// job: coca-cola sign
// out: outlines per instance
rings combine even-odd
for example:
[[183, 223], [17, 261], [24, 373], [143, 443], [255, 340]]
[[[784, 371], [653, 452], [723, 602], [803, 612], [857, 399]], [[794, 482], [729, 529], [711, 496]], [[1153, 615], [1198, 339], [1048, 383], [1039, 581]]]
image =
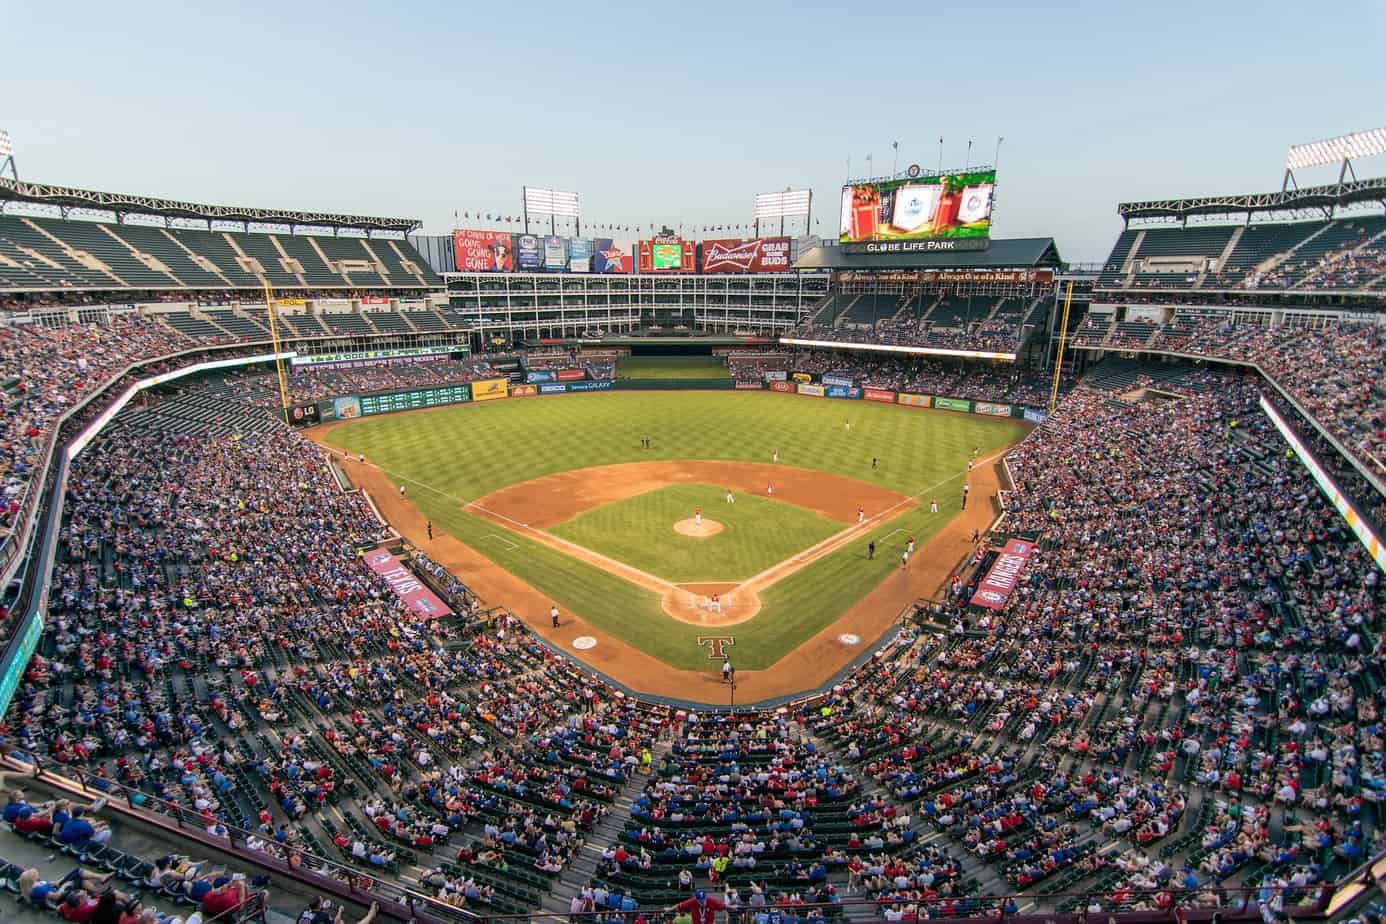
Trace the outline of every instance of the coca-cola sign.
[[790, 253], [790, 239], [785, 237], [745, 239], [706, 240], [702, 242], [702, 273], [739, 273], [786, 272], [791, 268]]

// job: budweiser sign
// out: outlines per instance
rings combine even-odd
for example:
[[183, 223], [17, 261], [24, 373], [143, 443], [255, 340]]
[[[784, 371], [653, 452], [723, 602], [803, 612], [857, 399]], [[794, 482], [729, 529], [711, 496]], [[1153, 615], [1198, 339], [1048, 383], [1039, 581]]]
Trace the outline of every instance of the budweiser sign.
[[744, 241], [735, 239], [702, 241], [702, 273], [736, 273], [785, 272], [791, 268], [790, 255], [790, 239], [786, 237], [758, 238]]

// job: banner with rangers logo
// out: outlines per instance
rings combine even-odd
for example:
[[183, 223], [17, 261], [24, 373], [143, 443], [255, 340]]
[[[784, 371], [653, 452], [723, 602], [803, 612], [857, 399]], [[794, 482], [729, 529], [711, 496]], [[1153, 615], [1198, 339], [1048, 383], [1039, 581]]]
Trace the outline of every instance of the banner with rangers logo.
[[1010, 539], [980, 583], [970, 602], [975, 605], [997, 610], [1005, 606], [1018, 583], [1019, 577], [1034, 550], [1034, 543], [1019, 539]]
[[786, 236], [745, 240], [733, 239], [704, 240], [701, 244], [701, 272], [707, 274], [738, 273], [786, 272], [791, 268], [790, 251], [790, 239]]

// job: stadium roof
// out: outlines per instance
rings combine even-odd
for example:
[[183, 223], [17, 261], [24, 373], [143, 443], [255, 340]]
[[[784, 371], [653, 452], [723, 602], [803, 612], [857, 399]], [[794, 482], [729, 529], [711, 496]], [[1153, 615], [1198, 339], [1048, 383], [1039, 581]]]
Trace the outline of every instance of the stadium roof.
[[1335, 207], [1386, 200], [1386, 177], [1382, 177], [1267, 193], [1184, 198], [1123, 203], [1118, 206], [1118, 213], [1126, 222], [1135, 219], [1174, 218], [1179, 219], [1201, 215], [1235, 215], [1262, 212], [1282, 212], [1312, 210], [1330, 210]]
[[423, 224], [419, 219], [392, 218], [192, 203], [147, 196], [111, 193], [0, 178], [0, 202], [11, 201], [76, 208], [192, 219], [333, 226], [410, 232]]
[[899, 254], [844, 253], [840, 247], [834, 245], [817, 247], [803, 254], [795, 264], [794, 269], [831, 269], [876, 270], [1024, 267], [1058, 267], [1062, 262], [1053, 238], [993, 239], [987, 250]]

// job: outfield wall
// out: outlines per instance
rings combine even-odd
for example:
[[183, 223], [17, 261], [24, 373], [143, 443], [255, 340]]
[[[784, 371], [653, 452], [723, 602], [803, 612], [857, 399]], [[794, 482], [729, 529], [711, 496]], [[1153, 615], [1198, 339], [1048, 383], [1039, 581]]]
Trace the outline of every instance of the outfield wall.
[[857, 386], [844, 379], [795, 372], [795, 379], [752, 382], [708, 379], [593, 380], [568, 382], [508, 383], [500, 379], [452, 385], [341, 396], [318, 401], [316, 419], [303, 418], [304, 423], [349, 420], [389, 413], [506, 398], [523, 398], [612, 391], [669, 391], [673, 390], [770, 391], [788, 395], [839, 400], [861, 400], [894, 405], [1018, 419], [1037, 424], [1047, 419], [1047, 411], [1017, 404], [980, 401]]

